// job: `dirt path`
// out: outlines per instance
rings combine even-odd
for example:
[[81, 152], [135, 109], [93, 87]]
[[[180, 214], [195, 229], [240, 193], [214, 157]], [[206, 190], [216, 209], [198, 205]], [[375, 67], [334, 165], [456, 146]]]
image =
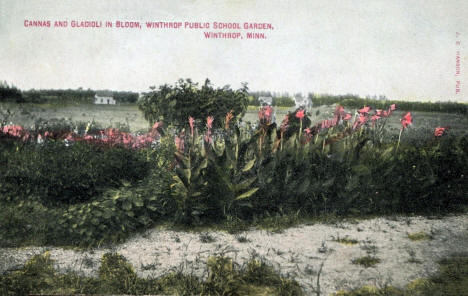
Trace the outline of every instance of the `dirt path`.
[[[254, 230], [240, 234], [232, 235], [222, 232], [199, 233], [179, 232], [156, 229], [137, 235], [126, 242], [111, 248], [99, 248], [83, 252], [52, 247], [32, 247], [16, 249], [8, 248], [0, 249], [0, 272], [18, 268], [33, 255], [49, 250], [60, 271], [72, 270], [95, 276], [99, 267], [100, 258], [106, 252], [115, 251], [126, 257], [132, 264], [139, 276], [158, 276], [173, 270], [181, 270], [194, 273], [201, 276], [205, 275], [205, 264], [207, 257], [214, 255], [227, 255], [240, 265], [254, 255], [264, 258], [283, 274], [293, 276], [304, 288], [307, 295], [314, 295], [317, 288], [317, 278], [321, 265], [320, 280], [321, 295], [327, 295], [335, 291], [366, 285], [382, 285], [389, 284], [400, 287], [417, 278], [427, 276], [437, 271], [437, 260], [453, 252], [468, 250], [468, 214], [434, 219], [415, 217], [381, 218], [365, 220], [355, 223], [343, 222], [332, 224], [305, 225], [288, 229], [281, 233], [270, 233], [266, 231]], [[353, 259], [369, 255], [380, 259], [380, 263], [368, 268], [352, 263]], [[418, 240], [412, 240], [407, 235], [417, 233], [429, 236]]]

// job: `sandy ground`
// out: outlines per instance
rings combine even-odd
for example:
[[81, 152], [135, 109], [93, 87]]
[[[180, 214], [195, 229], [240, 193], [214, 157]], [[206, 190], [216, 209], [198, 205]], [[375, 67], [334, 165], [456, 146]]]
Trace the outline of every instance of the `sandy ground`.
[[[468, 214], [434, 219], [419, 217], [402, 217], [369, 219], [356, 222], [340, 222], [332, 224], [323, 224], [303, 225], [288, 229], [281, 233], [273, 233], [262, 230], [253, 230], [234, 235], [223, 232], [198, 233], [169, 231], [156, 228], [135, 236], [124, 243], [110, 248], [100, 248], [84, 251], [78, 251], [53, 247], [0, 248], [0, 272], [17, 269], [30, 257], [48, 250], [56, 263], [56, 268], [63, 272], [71, 270], [81, 272], [86, 275], [96, 276], [102, 255], [107, 252], [114, 251], [126, 257], [134, 267], [136, 272], [143, 277], [151, 276], [155, 277], [171, 271], [178, 270], [206, 277], [205, 264], [207, 257], [214, 255], [225, 255], [234, 259], [238, 264], [242, 264], [254, 255], [263, 258], [283, 274], [295, 278], [303, 287], [307, 295], [316, 295], [318, 274], [321, 295], [327, 295], [341, 289], [349, 289], [366, 285], [382, 286], [388, 284], [400, 287], [417, 278], [429, 276], [437, 271], [439, 259], [455, 252], [468, 251]], [[352, 263], [352, 260], [367, 255], [374, 256], [382, 260], [377, 265], [368, 268]], [[414, 241], [408, 238], [408, 234], [420, 233], [428, 234], [430, 238]], [[356, 244], [348, 244], [336, 241], [344, 238], [357, 240]]]

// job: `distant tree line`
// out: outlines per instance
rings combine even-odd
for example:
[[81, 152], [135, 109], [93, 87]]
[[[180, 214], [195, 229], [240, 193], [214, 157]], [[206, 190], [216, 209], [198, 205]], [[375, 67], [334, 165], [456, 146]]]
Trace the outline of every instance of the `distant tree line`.
[[352, 108], [360, 108], [364, 106], [370, 106], [376, 109], [384, 109], [393, 104], [397, 105], [398, 109], [403, 110], [421, 111], [430, 112], [442, 112], [451, 113], [468, 114], [468, 104], [453, 102], [428, 102], [406, 101], [390, 100], [383, 96], [378, 99], [370, 98], [362, 98], [356, 95], [342, 95], [338, 96], [330, 95], [321, 95], [319, 96], [310, 94], [309, 97], [312, 101], [314, 106], [328, 105], [339, 104], [345, 107]]
[[14, 86], [12, 84], [11, 86], [5, 81], [0, 81], [0, 102], [8, 100], [12, 100], [14, 101], [21, 100], [22, 96], [22, 94], [20, 90]]
[[6, 81], [2, 82], [0, 80], [0, 102], [32, 103], [65, 103], [86, 104], [93, 103], [96, 94], [103, 96], [112, 96], [118, 103], [136, 103], [140, 94], [135, 92], [125, 91], [111, 91], [107, 90], [101, 91], [80, 88], [76, 89], [42, 89], [38, 90], [34, 89], [26, 90], [22, 91], [13, 85], [10, 86]]

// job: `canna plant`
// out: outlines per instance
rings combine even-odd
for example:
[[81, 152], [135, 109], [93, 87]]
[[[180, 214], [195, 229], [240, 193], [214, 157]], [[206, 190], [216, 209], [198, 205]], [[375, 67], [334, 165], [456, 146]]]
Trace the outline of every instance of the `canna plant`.
[[238, 126], [230, 127], [229, 122], [233, 117], [232, 113], [228, 113], [225, 122], [224, 142], [213, 140], [212, 125], [215, 118], [208, 116], [206, 126], [206, 132], [202, 137], [198, 137], [195, 127], [195, 120], [189, 116], [190, 136], [189, 141], [185, 141], [185, 135], [181, 134], [176, 137], [176, 145], [178, 149], [175, 153], [177, 166], [173, 177], [172, 190], [172, 195], [176, 200], [179, 210], [178, 217], [180, 222], [189, 224], [200, 220], [201, 216], [215, 218], [229, 214], [236, 202], [240, 202], [253, 195], [259, 189], [251, 187], [256, 179], [254, 172], [256, 159], [251, 147], [251, 141], [243, 142]]

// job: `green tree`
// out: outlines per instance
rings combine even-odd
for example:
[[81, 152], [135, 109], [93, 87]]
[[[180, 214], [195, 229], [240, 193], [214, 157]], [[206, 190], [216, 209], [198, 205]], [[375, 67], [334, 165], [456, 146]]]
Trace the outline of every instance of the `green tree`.
[[165, 124], [179, 127], [183, 127], [188, 124], [188, 117], [190, 116], [203, 122], [207, 116], [212, 116], [216, 119], [213, 123], [215, 127], [219, 127], [223, 126], [225, 116], [231, 109], [237, 118], [242, 118], [246, 110], [248, 103], [248, 89], [245, 83], [242, 88], [236, 90], [232, 90], [229, 85], [219, 88], [214, 88], [207, 78], [204, 84], [200, 87], [189, 79], [185, 80], [181, 79], [173, 86], [165, 84], [158, 88], [150, 87], [151, 91], [139, 101], [139, 107], [146, 119], [151, 123], [162, 120]]

